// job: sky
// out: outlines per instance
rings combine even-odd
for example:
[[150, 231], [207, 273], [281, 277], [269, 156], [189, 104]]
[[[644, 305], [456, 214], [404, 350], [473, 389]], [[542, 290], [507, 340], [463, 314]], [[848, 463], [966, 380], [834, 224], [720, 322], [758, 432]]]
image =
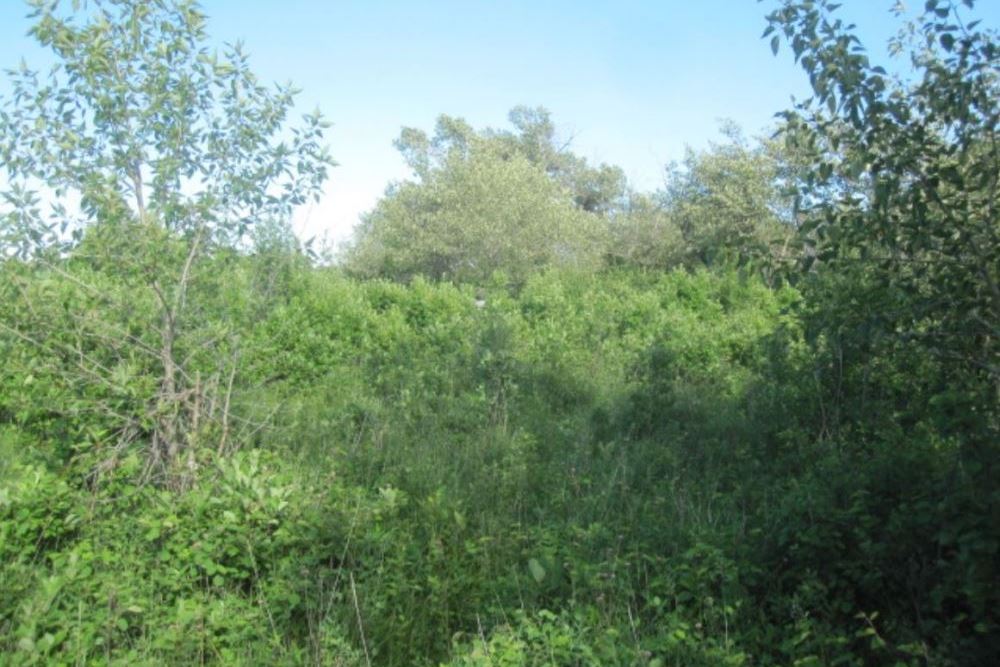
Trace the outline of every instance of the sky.
[[[698, 150], [717, 138], [721, 120], [733, 120], [752, 136], [766, 132], [778, 111], [809, 95], [808, 81], [785, 48], [775, 57], [761, 36], [772, 1], [740, 0], [409, 0], [201, 0], [213, 42], [243, 41], [252, 67], [262, 81], [292, 82], [302, 90], [297, 105], [302, 113], [318, 108], [333, 125], [327, 136], [331, 154], [337, 162], [320, 202], [297, 210], [292, 224], [301, 238], [315, 236], [336, 244], [347, 239], [362, 213], [372, 208], [389, 183], [411, 175], [391, 143], [404, 125], [430, 130], [440, 113], [463, 117], [475, 127], [506, 127], [507, 112], [517, 104], [549, 108], [562, 138], [572, 139], [571, 149], [592, 161], [619, 165], [636, 188], [650, 191], [662, 185], [665, 165], [683, 158], [686, 145]], [[873, 58], [890, 66], [885, 45], [901, 24], [889, 11], [896, 0], [844, 0], [838, 14], [854, 24]], [[51, 58], [28, 38], [25, 5], [19, 0], [0, 0], [0, 68], [14, 67], [23, 57], [30, 66], [46, 67]], [[1000, 1], [980, 0], [973, 15], [989, 27], [1000, 27]], [[0, 98], [10, 89], [5, 77], [0, 77]], [[923, 0], [907, 0], [911, 15]]]

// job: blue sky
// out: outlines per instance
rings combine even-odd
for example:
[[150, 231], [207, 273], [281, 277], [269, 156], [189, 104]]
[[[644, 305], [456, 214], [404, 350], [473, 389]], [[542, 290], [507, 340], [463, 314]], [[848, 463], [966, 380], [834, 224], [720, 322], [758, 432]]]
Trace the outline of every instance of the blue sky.
[[[716, 137], [720, 119], [732, 119], [753, 135], [765, 130], [778, 110], [788, 107], [792, 96], [808, 96], [807, 80], [785, 50], [776, 58], [760, 37], [771, 1], [737, 0], [512, 0], [505, 2], [465, 1], [293, 0], [202, 0], [212, 38], [221, 42], [243, 39], [255, 70], [264, 81], [292, 81], [303, 90], [298, 102], [303, 112], [319, 107], [334, 125], [328, 136], [332, 156], [339, 162], [321, 202], [296, 212], [295, 227], [304, 236], [327, 234], [334, 241], [346, 238], [360, 213], [370, 208], [390, 181], [407, 177], [407, 170], [391, 144], [404, 124], [429, 129], [440, 112], [464, 117], [476, 127], [504, 125], [508, 110], [518, 104], [546, 106], [575, 151], [589, 159], [620, 165], [637, 188], [652, 189], [661, 184], [664, 164], [682, 158], [686, 144], [699, 149]], [[858, 25], [859, 34], [876, 58], [885, 59], [885, 44], [900, 25], [890, 12], [894, 0], [845, 0], [839, 14]], [[0, 5], [0, 67], [14, 66], [23, 56], [30, 64], [44, 64], [49, 58], [26, 37], [25, 7], [17, 0], [1, 0]], [[988, 26], [1000, 27], [1000, 1], [980, 0], [974, 14]], [[923, 0], [909, 0], [911, 10], [920, 8]], [[7, 91], [6, 78], [0, 79], [0, 96]]]

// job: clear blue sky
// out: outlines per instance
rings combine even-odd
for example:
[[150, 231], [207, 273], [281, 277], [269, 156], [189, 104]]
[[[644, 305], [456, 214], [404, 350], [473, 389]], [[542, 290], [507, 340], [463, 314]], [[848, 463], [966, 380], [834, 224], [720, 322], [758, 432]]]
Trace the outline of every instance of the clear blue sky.
[[[332, 154], [338, 162], [322, 202], [295, 214], [299, 233], [345, 239], [360, 213], [370, 208], [389, 182], [409, 175], [391, 144], [404, 124], [429, 129], [440, 112], [464, 117], [477, 127], [504, 125], [507, 111], [518, 103], [549, 107], [563, 136], [574, 137], [573, 148], [588, 159], [620, 165], [637, 188], [653, 189], [661, 184], [664, 164], [682, 158], [685, 145], [700, 148], [716, 137], [719, 119], [733, 119], [751, 134], [760, 133], [792, 98], [808, 96], [807, 81], [786, 50], [773, 57], [766, 41], [759, 39], [772, 1], [738, 0], [459, 0], [414, 2], [367, 0], [201, 0], [213, 39], [220, 41], [244, 40], [254, 69], [264, 81], [292, 81], [303, 90], [299, 103], [304, 112], [318, 106], [334, 124], [328, 136]], [[886, 41], [900, 26], [890, 12], [894, 0], [845, 0], [839, 14], [858, 25], [859, 34], [876, 58], [884, 59]], [[49, 60], [26, 36], [25, 6], [18, 0], [0, 0], [0, 67], [14, 66], [23, 56], [30, 64], [45, 64]], [[1000, 27], [1000, 1], [980, 0], [974, 14], [988, 26]], [[911, 11], [921, 8], [923, 0], [908, 0]], [[6, 78], [0, 80], [0, 96], [7, 90]]]

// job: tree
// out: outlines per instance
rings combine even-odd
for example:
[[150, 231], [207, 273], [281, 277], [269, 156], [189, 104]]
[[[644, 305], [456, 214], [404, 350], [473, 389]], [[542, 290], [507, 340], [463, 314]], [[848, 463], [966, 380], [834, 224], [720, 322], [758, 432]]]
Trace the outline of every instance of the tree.
[[731, 123], [722, 127], [726, 142], [712, 143], [705, 150], [688, 149], [682, 163], [668, 165], [665, 188], [651, 195], [631, 194], [625, 206], [620, 206], [609, 216], [613, 240], [611, 256], [616, 261], [658, 268], [729, 265], [770, 270], [772, 266], [794, 255], [794, 221], [783, 186], [788, 172], [797, 170], [786, 153], [772, 141], [752, 143]]
[[[1000, 538], [995, 509], [1000, 503], [996, 478], [1000, 439], [1000, 229], [998, 181], [1000, 177], [1000, 53], [996, 34], [963, 17], [971, 2], [926, 1], [923, 15], [892, 43], [897, 51], [909, 50], [912, 76], [895, 78], [870, 60], [851, 28], [835, 17], [836, 4], [822, 0], [785, 0], [770, 16], [766, 34], [777, 52], [784, 37], [811, 80], [814, 96], [785, 114], [784, 138], [799, 155], [808, 155], [816, 168], [798, 182], [802, 240], [813, 248], [794, 277], [805, 295], [804, 326], [815, 359], [811, 374], [819, 386], [816, 430], [823, 441], [812, 453], [834, 452], [832, 470], [842, 470], [844, 489], [870, 508], [852, 514], [851, 524], [880, 526], [873, 553], [894, 554], [878, 568], [869, 561], [827, 569], [821, 580], [823, 591], [844, 590], [867, 605], [859, 616], [878, 640], [871, 645], [895, 662], [920, 660], [927, 664], [988, 664], [995, 659], [1000, 628], [997, 548]], [[805, 540], [794, 538], [775, 550], [792, 582], [816, 577], [815, 564], [831, 558], [826, 543], [807, 559]], [[812, 497], [829, 494], [824, 471], [809, 484]], [[862, 574], [877, 570], [879, 582]], [[876, 604], [883, 617], [873, 623]]]
[[620, 167], [604, 164], [592, 166], [583, 158], [568, 150], [570, 141], [561, 142], [558, 138], [555, 125], [549, 112], [543, 107], [518, 106], [511, 110], [507, 118], [518, 132], [488, 130], [487, 135], [507, 145], [510, 150], [524, 155], [532, 164], [537, 165], [571, 192], [575, 204], [585, 211], [602, 214], [610, 213], [623, 204], [627, 196], [627, 181]]
[[444, 159], [455, 151], [466, 154], [473, 145], [489, 144], [500, 154], [509, 156], [520, 155], [570, 192], [574, 203], [583, 210], [594, 213], [607, 214], [623, 204], [627, 196], [627, 182], [620, 168], [605, 164], [591, 166], [585, 159], [569, 151], [570, 141], [560, 141], [549, 111], [541, 107], [518, 106], [510, 111], [507, 118], [516, 131], [488, 128], [479, 133], [463, 119], [442, 114], [437, 120], [433, 138], [417, 128], [404, 128], [395, 144], [418, 178], [423, 178], [433, 166], [441, 167]]
[[[228, 403], [239, 351], [233, 332], [205, 309], [219, 283], [218, 272], [255, 223], [285, 219], [295, 206], [317, 196], [331, 162], [321, 141], [325, 123], [318, 112], [305, 116], [300, 126], [285, 128], [296, 90], [289, 85], [268, 88], [257, 81], [239, 44], [218, 53], [207, 48], [206, 18], [192, 0], [95, 0], [81, 18], [79, 4], [30, 0], [31, 35], [55, 54], [57, 63], [44, 78], [24, 65], [10, 73], [13, 90], [0, 111], [0, 157], [11, 185], [2, 196], [8, 207], [0, 221], [0, 249], [15, 273], [26, 271], [61, 284], [73, 332], [55, 330], [37, 318], [29, 318], [36, 330], [26, 327], [27, 292], [22, 289], [0, 314], [3, 335], [31, 345], [61, 373], [66, 387], [97, 384], [127, 396], [128, 411], [110, 410], [120, 440], [145, 439], [151, 469], [168, 471], [186, 455], [191, 464], [197, 432], [211, 418], [221, 424], [219, 449], [224, 448], [229, 416]], [[119, 366], [107, 367], [104, 362], [138, 358], [157, 380], [147, 393], [124, 389]], [[214, 362], [215, 367], [193, 368], [197, 359]], [[84, 304], [101, 310], [97, 317], [81, 309]], [[89, 350], [67, 341], [75, 335]]]
[[738, 266], [764, 261], [787, 252], [792, 221], [781, 218], [785, 208], [778, 177], [781, 160], [766, 144], [752, 145], [733, 124], [722, 127], [727, 141], [723, 143], [712, 143], [707, 150], [697, 151], [689, 149], [681, 165], [672, 165], [668, 168], [666, 188], [658, 194], [663, 207], [681, 230], [689, 263], [710, 265], [730, 262]]
[[[529, 274], [546, 266], [597, 266], [604, 248], [604, 225], [600, 216], [577, 205], [572, 192], [546, 169], [543, 157], [532, 158], [528, 147], [535, 141], [493, 131], [477, 132], [461, 119], [441, 116], [433, 139], [418, 129], [404, 128], [396, 144], [418, 179], [393, 186], [362, 223], [345, 261], [350, 271], [360, 275], [378, 275], [406, 281], [419, 273], [437, 280], [484, 282], [500, 270], [515, 284], [521, 284]], [[546, 129], [541, 136], [552, 138]]]
[[944, 362], [952, 382], [978, 385], [973, 400], [992, 419], [991, 431], [1000, 429], [1000, 361], [1000, 144], [996, 130], [1000, 125], [1000, 54], [995, 33], [963, 19], [959, 3], [928, 0], [923, 18], [893, 42], [896, 51], [911, 47], [911, 63], [921, 77], [912, 84], [891, 78], [882, 67], [872, 64], [850, 28], [832, 16], [835, 3], [786, 1], [769, 16], [768, 34], [776, 51], [783, 34], [812, 82], [815, 96], [786, 114], [785, 136], [795, 150], [811, 155], [817, 167], [809, 178], [800, 181], [799, 201], [808, 221], [802, 230], [815, 249], [808, 260], [818, 259], [832, 271], [860, 275], [880, 289], [888, 307], [871, 325], [891, 340], [908, 345], [918, 344]]

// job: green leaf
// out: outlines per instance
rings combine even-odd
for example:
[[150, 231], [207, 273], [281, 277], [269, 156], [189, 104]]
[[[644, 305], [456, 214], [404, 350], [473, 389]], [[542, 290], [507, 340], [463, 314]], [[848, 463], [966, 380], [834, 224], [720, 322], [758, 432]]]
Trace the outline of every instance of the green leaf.
[[539, 561], [532, 557], [528, 562], [528, 569], [535, 582], [539, 584], [543, 581], [546, 575], [546, 571]]

